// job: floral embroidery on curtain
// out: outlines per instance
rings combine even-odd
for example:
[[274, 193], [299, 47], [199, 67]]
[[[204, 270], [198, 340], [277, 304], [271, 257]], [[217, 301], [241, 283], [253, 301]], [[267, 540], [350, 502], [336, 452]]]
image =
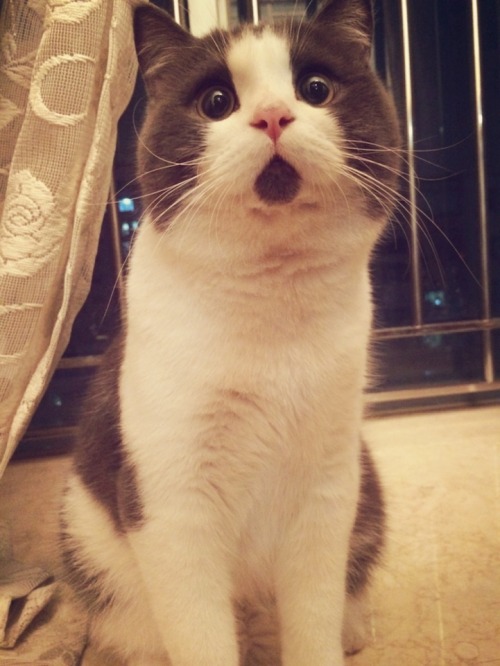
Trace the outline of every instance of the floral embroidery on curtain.
[[0, 476], [21, 437], [67, 343], [73, 321], [88, 293], [104, 210], [108, 196], [118, 120], [132, 93], [137, 69], [132, 31], [132, 0], [4, 0], [0, 22]]

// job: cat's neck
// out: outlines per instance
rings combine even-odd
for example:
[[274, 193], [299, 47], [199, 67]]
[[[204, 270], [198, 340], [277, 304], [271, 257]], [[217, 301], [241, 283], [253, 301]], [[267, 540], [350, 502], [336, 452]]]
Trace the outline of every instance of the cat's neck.
[[224, 211], [198, 208], [196, 214], [181, 213], [166, 230], [158, 231], [148, 219], [140, 233], [147, 235], [152, 260], [156, 257], [168, 269], [178, 269], [180, 273], [199, 272], [201, 281], [205, 281], [208, 274], [233, 278], [266, 277], [274, 279], [280, 276], [286, 280], [299, 272], [313, 274], [316, 268], [324, 268], [336, 272], [355, 274], [366, 269], [372, 249], [380, 233], [383, 223], [367, 217], [353, 219], [353, 214], [346, 205], [335, 208], [298, 202], [286, 207], [269, 207], [235, 202], [233, 206], [228, 206]]
[[137, 321], [142, 318], [146, 307], [149, 314], [155, 310], [162, 319], [164, 311], [188, 302], [190, 312], [204, 313], [203, 317], [221, 322], [221, 333], [233, 333], [239, 337], [255, 336], [257, 330], [287, 341], [294, 330], [302, 336], [306, 325], [328, 330], [333, 326], [368, 330], [371, 318], [371, 302], [368, 275], [368, 247], [365, 256], [358, 250], [343, 256], [331, 251], [331, 239], [322, 246], [316, 234], [289, 234], [288, 243], [275, 241], [266, 245], [242, 246], [238, 256], [229, 254], [222, 241], [218, 243], [215, 233], [211, 240], [190, 238], [190, 230], [177, 234], [160, 233], [147, 222], [141, 229], [133, 252], [131, 277], [128, 287], [129, 315]]

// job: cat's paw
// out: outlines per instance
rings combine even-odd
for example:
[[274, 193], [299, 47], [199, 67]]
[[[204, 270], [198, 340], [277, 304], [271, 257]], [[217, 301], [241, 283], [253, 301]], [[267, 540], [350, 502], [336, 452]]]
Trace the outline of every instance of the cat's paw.
[[342, 644], [345, 655], [352, 655], [362, 650], [368, 642], [369, 637], [368, 626], [364, 611], [364, 605], [362, 600], [354, 597], [348, 597], [346, 601], [342, 635]]

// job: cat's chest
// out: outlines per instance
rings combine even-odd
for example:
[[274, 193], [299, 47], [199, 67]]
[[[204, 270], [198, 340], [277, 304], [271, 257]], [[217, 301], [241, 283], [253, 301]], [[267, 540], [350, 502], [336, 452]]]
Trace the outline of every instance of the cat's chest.
[[[197, 334], [206, 341], [218, 342], [230, 339], [233, 347], [243, 344], [257, 354], [259, 345], [264, 352], [268, 346], [279, 341], [282, 347], [320, 343], [316, 338], [327, 335], [322, 345], [328, 344], [336, 335], [351, 334], [349, 327], [367, 328], [370, 322], [370, 300], [365, 247], [351, 260], [339, 261], [338, 257], [349, 252], [339, 237], [320, 239], [315, 243], [296, 241], [287, 227], [300, 226], [287, 218], [283, 229], [278, 229], [278, 240], [272, 239], [271, 223], [242, 238], [217, 239], [205, 238], [187, 227], [179, 233], [178, 247], [173, 251], [162, 245], [161, 236], [150, 225], [143, 228], [135, 246], [128, 288], [128, 319], [138, 330], [146, 328], [159, 341], [163, 334], [176, 330], [184, 335], [187, 348]], [[258, 249], [246, 250], [263, 229], [269, 237], [254, 243]], [[218, 252], [218, 245], [234, 243], [235, 247]], [[335, 241], [335, 252], [327, 251]]]
[[[155, 235], [143, 234], [136, 246], [128, 286], [128, 303], [125, 345], [120, 380], [121, 421], [124, 440], [136, 463], [147, 506], [161, 508], [175, 488], [200, 484], [209, 496], [216, 487], [224, 494], [224, 506], [234, 507], [235, 522], [245, 534], [247, 521], [261, 522], [273, 505], [274, 521], [285, 496], [294, 507], [301, 482], [323, 469], [329, 456], [340, 454], [357, 439], [361, 408], [359, 397], [364, 379], [364, 349], [368, 332], [369, 308], [360, 292], [357, 305], [346, 309], [347, 296], [327, 301], [311, 293], [309, 307], [296, 282], [280, 278], [276, 261], [270, 259], [264, 270], [230, 282], [208, 274], [204, 282], [186, 279], [186, 272], [160, 261], [154, 250]], [[276, 525], [264, 521], [270, 530], [263, 532], [258, 563], [270, 551], [268, 537], [276, 532]]]
[[128, 305], [125, 352], [122, 370], [122, 394], [125, 414], [140, 412], [143, 417], [156, 422], [156, 431], [199, 427], [204, 418], [211, 428], [234, 428], [245, 438], [244, 428], [263, 427], [262, 438], [270, 436], [266, 429], [285, 422], [291, 427], [299, 414], [315, 412], [320, 420], [324, 412], [332, 413], [332, 403], [341, 411], [351, 394], [362, 387], [365, 357], [359, 350], [365, 347], [370, 316], [368, 290], [359, 285], [352, 293], [343, 294], [345, 287], [328, 283], [325, 265], [312, 263], [310, 270], [315, 276], [309, 289], [291, 261], [288, 275], [279, 257], [270, 255], [265, 263], [237, 279], [216, 272], [190, 280], [186, 272], [164, 262], [156, 251], [157, 235], [145, 233], [136, 245], [128, 287]]

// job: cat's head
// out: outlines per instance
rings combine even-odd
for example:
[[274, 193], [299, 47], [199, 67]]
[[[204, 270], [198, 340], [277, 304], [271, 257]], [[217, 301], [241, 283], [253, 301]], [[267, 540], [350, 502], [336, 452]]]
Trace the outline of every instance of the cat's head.
[[326, 3], [315, 18], [257, 27], [246, 25], [231, 32], [217, 30], [202, 39], [191, 36], [153, 5], [139, 6], [135, 14], [135, 33], [139, 61], [148, 94], [148, 108], [139, 143], [138, 155], [139, 175], [152, 217], [162, 229], [183, 209], [235, 207], [248, 210], [289, 211], [305, 208], [343, 206], [345, 210], [383, 221], [392, 208], [397, 181], [399, 136], [393, 104], [372, 70], [370, 60], [373, 20], [370, 0], [332, 0]]

